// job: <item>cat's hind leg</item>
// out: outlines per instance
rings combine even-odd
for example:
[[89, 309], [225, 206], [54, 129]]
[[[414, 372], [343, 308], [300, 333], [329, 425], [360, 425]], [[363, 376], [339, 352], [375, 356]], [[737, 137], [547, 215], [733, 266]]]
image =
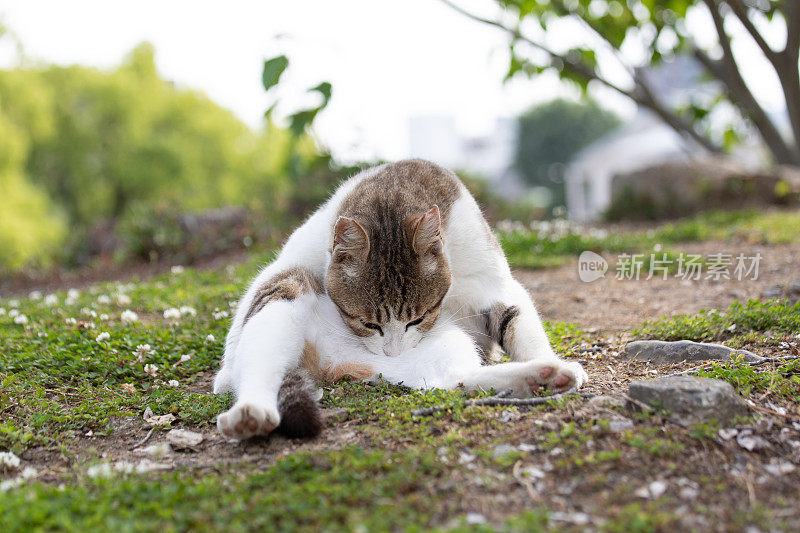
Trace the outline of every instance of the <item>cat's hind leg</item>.
[[242, 322], [233, 324], [238, 328], [238, 341], [233, 352], [226, 353], [223, 365], [215, 381], [215, 392], [234, 390], [236, 401], [232, 408], [218, 416], [217, 427], [223, 435], [237, 439], [243, 439], [258, 435], [267, 435], [279, 426], [282, 417], [281, 406], [296, 405], [297, 401], [281, 402], [279, 393], [287, 394], [287, 376], [298, 367], [304, 344], [304, 338], [311, 307], [317, 297], [314, 283], [309, 282], [309, 273], [296, 268], [279, 274], [263, 283], [257, 291], [251, 291], [253, 296], [239, 304], [247, 306]]
[[555, 362], [550, 359], [541, 357], [530, 361], [522, 361], [496, 364], [482, 365], [479, 351], [471, 336], [460, 328], [452, 325], [444, 325], [438, 327], [414, 348], [401, 358], [385, 358], [376, 367], [384, 379], [418, 389], [438, 388], [451, 389], [464, 387], [468, 390], [492, 390], [498, 391], [510, 389], [513, 397], [527, 397], [541, 389], [541, 374], [556, 364], [563, 364], [568, 368], [575, 363], [566, 362], [556, 358]]
[[556, 391], [562, 391], [581, 386], [588, 380], [588, 376], [579, 363], [572, 361], [566, 361], [557, 356], [552, 348], [540, 318], [529, 295], [522, 285], [511, 277], [510, 271], [500, 285], [501, 290], [495, 294], [487, 293], [485, 303], [479, 311], [484, 316], [485, 331], [515, 362], [528, 363], [531, 371], [525, 375], [532, 381], [531, 388], [544, 387]]

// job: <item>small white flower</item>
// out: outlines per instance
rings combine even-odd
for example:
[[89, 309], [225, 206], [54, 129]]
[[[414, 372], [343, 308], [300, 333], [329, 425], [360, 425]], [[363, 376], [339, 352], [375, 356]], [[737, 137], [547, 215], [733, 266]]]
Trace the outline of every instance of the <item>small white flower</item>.
[[36, 290], [29, 292], [29, 298], [33, 300], [37, 300], [42, 299], [43, 295], [41, 291]]
[[86, 307], [85, 307], [81, 309], [81, 313], [84, 315], [93, 317], [94, 318], [98, 317], [96, 311]]
[[20, 313], [18, 309], [11, 309], [8, 314], [8, 316], [12, 318], [16, 317], [20, 315]]
[[171, 387], [177, 387], [179, 386], [179, 382], [177, 380], [173, 379], [171, 380], [169, 380], [168, 385]]
[[109, 320], [109, 315], [104, 313], [99, 315], [99, 319], [105, 321]]
[[2, 316], [6, 314], [6, 309], [1, 307], [0, 308], [0, 316]]
[[205, 342], [209, 344], [214, 343], [216, 339], [215, 338], [213, 334], [208, 334], [205, 340]]
[[95, 465], [88, 468], [86, 472], [90, 478], [107, 478], [111, 477], [113, 473], [112, 468], [110, 463], [100, 463], [102, 464]]
[[228, 311], [220, 311], [216, 308], [212, 315], [214, 319], [218, 320], [223, 319], [228, 317], [229, 315]]
[[21, 314], [13, 319], [15, 324], [24, 325], [28, 324], [29, 321], [27, 316], [23, 314]]
[[158, 371], [158, 367], [156, 365], [152, 364], [146, 364], [144, 367], [144, 372], [149, 375], [155, 377]]
[[104, 294], [97, 296], [97, 302], [100, 304], [110, 304], [111, 300], [109, 296]]
[[130, 305], [132, 302], [131, 298], [125, 294], [119, 293], [116, 297], [116, 303], [121, 306], [126, 305]]
[[128, 323], [135, 322], [139, 320], [138, 314], [130, 310], [126, 310], [122, 312], [120, 319], [124, 323]]
[[182, 355], [179, 362], [182, 363], [190, 360], [191, 359], [191, 355], [187, 354], [183, 354], [185, 355]]
[[96, 338], [96, 342], [103, 342], [109, 339], [110, 339], [110, 333], [106, 332], [101, 332]]
[[184, 273], [185, 269], [182, 265], [175, 265], [171, 267], [171, 273], [174, 274], [180, 274]]
[[13, 308], [15, 308], [19, 306], [19, 300], [13, 299], [14, 300], [9, 300], [8, 305]]
[[171, 320], [179, 320], [181, 317], [181, 312], [176, 308], [167, 308], [163, 313], [164, 319]]
[[196, 316], [197, 312], [193, 307], [187, 306], [182, 306], [179, 311], [180, 311], [181, 315], [188, 315], [193, 317]]
[[0, 452], [0, 467], [3, 467], [5, 469], [15, 469], [19, 467], [20, 463], [20, 459], [12, 452]]
[[77, 324], [77, 320], [76, 319], [72, 317], [69, 317], [65, 319], [65, 323], [68, 325], [75, 325]]
[[140, 344], [142, 345], [137, 345], [135, 353], [137, 355], [143, 360], [144, 356], [151, 355], [155, 354], [157, 352], [148, 344]]
[[58, 301], [58, 296], [54, 294], [48, 294], [44, 299], [44, 304], [48, 306], [53, 306], [57, 304], [59, 300]]
[[66, 301], [67, 305], [71, 305], [74, 304], [77, 299], [80, 295], [80, 291], [76, 289], [69, 289], [67, 293], [67, 296]]

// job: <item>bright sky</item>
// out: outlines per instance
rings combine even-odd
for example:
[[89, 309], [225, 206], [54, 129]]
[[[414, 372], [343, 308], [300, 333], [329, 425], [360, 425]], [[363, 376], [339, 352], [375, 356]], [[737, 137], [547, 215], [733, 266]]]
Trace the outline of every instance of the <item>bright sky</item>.
[[[574, 92], [551, 75], [501, 84], [507, 66], [506, 39], [500, 31], [471, 21], [435, 0], [321, 0], [267, 1], [148, 0], [126, 1], [90, 0], [5, 0], [0, 7], [0, 17], [20, 38], [29, 57], [63, 65], [77, 63], [112, 69], [131, 48], [145, 40], [155, 44], [159, 71], [180, 86], [200, 89], [254, 127], [260, 126], [264, 111], [272, 102], [260, 86], [263, 59], [285, 52], [292, 61], [281, 92], [287, 103], [284, 115], [303, 104], [301, 92], [325, 79], [333, 83], [334, 98], [318, 122], [316, 132], [323, 143], [345, 160], [378, 157], [393, 159], [407, 155], [407, 119], [413, 115], [453, 115], [467, 132], [487, 132], [496, 117], [514, 115], [533, 104]], [[781, 105], [773, 83], [758, 60], [757, 52], [745, 47], [749, 78], [769, 108]], [[604, 91], [598, 95], [605, 105], [625, 115], [633, 114], [633, 105]], [[492, 0], [461, 0], [460, 5], [487, 15], [494, 13]], [[0, 66], [11, 66], [8, 50], [0, 54]]]

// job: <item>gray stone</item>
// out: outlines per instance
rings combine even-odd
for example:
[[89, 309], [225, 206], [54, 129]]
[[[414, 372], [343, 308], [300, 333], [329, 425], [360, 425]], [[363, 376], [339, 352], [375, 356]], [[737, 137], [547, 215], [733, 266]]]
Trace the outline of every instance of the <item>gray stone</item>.
[[626, 402], [623, 398], [609, 395], [600, 395], [590, 398], [587, 403], [591, 407], [601, 409], [612, 409], [615, 407], [625, 407]]
[[780, 298], [783, 294], [782, 288], [780, 286], [776, 286], [774, 287], [769, 289], [764, 292], [763, 295], [764, 298]]
[[202, 434], [182, 429], [171, 429], [166, 435], [167, 442], [176, 450], [193, 448], [200, 444], [205, 439]]
[[501, 458], [512, 453], [517, 452], [517, 447], [507, 444], [499, 444], [493, 449], [492, 454], [492, 458], [496, 459]]
[[629, 419], [614, 419], [609, 422], [609, 431], [614, 432], [619, 432], [624, 431], [633, 427], [634, 425], [633, 421]]
[[633, 360], [644, 361], [662, 364], [684, 362], [698, 362], [711, 360], [720, 361], [725, 361], [735, 357], [743, 357], [745, 362], [758, 362], [764, 358], [746, 350], [736, 350], [719, 344], [701, 343], [685, 340], [671, 342], [655, 340], [631, 341], [625, 346], [624, 350], [620, 353], [620, 357], [626, 360]]
[[800, 294], [800, 281], [796, 281], [798, 282], [794, 282], [791, 288], [791, 293], [794, 294]]
[[349, 411], [345, 408], [332, 408], [330, 409], [324, 408], [320, 410], [322, 416], [328, 423], [337, 422], [343, 422], [347, 420], [349, 416]]
[[730, 384], [721, 380], [688, 376], [672, 376], [652, 380], [634, 381], [629, 385], [629, 395], [633, 399], [651, 406], [668, 410], [674, 416], [690, 424], [705, 422], [715, 419], [724, 424], [733, 421], [736, 417], [747, 416], [750, 412], [746, 402], [738, 395]]

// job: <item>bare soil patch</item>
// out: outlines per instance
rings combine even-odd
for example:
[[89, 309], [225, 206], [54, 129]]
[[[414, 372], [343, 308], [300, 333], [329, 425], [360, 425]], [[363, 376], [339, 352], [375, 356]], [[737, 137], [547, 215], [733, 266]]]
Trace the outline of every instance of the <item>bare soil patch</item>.
[[[577, 323], [588, 329], [594, 328], [611, 333], [619, 333], [638, 326], [645, 320], [682, 313], [695, 313], [703, 309], [725, 310], [734, 302], [763, 297], [769, 289], [781, 287], [785, 295], [789, 287], [800, 280], [800, 249], [797, 245], [749, 245], [713, 242], [687, 244], [680, 249], [686, 253], [706, 255], [720, 253], [750, 256], [760, 253], [762, 257], [757, 280], [719, 279], [683, 280], [670, 273], [665, 281], [657, 276], [648, 280], [645, 270], [639, 280], [617, 279], [612, 265], [604, 277], [591, 283], [583, 283], [578, 277], [578, 258], [560, 267], [543, 270], [517, 270], [515, 275], [531, 293], [543, 320]], [[605, 258], [611, 263], [617, 258], [605, 253]]]

